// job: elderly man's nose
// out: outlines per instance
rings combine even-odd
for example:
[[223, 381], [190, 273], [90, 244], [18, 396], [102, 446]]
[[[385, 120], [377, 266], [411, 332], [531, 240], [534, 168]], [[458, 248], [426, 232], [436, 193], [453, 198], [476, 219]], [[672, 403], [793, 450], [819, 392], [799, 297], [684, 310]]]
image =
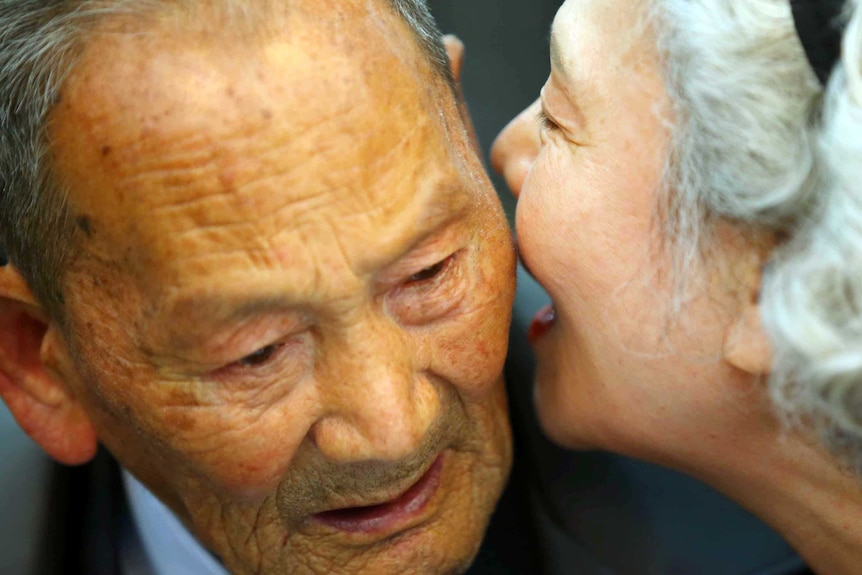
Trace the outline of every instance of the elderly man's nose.
[[330, 460], [341, 462], [376, 461], [397, 461], [415, 453], [439, 414], [441, 405], [437, 390], [426, 376], [414, 372], [411, 354], [396, 334], [366, 333], [355, 334], [346, 344], [354, 348], [349, 352], [343, 352], [328, 370], [324, 381], [319, 382], [326, 405], [326, 414], [312, 427], [311, 434], [315, 444]]
[[494, 143], [491, 153], [491, 161], [495, 171], [503, 175], [511, 191], [515, 197], [519, 196], [524, 182], [532, 166], [540, 147], [539, 130], [537, 119], [541, 103], [537, 100], [509, 123], [500, 134]]

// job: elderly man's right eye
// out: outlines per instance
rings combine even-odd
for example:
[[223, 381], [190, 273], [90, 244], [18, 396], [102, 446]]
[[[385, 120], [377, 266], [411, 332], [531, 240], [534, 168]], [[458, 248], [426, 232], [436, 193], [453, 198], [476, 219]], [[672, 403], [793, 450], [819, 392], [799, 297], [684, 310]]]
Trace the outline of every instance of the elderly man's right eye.
[[301, 376], [308, 367], [311, 358], [310, 349], [305, 334], [285, 338], [262, 347], [213, 371], [209, 375], [214, 380], [231, 385], [248, 383], [256, 385], [262, 380], [268, 380], [277, 374], [279, 382], [290, 382]]
[[260, 371], [268, 371], [268, 368], [275, 365], [285, 350], [286, 342], [278, 342], [262, 347], [253, 352], [246, 355], [241, 358], [223, 366], [214, 372], [214, 375], [221, 377], [226, 376], [241, 376], [255, 374], [259, 374]]

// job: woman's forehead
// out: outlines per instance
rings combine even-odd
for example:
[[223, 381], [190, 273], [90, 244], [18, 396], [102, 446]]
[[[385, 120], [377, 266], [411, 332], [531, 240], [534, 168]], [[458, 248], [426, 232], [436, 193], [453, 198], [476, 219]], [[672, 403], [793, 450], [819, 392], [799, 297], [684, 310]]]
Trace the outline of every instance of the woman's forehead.
[[550, 48], [552, 65], [562, 73], [574, 74], [584, 68], [597, 66], [591, 58], [600, 58], [610, 66], [619, 58], [628, 58], [632, 51], [644, 51], [650, 47], [651, 35], [647, 34], [647, 0], [567, 0], [559, 10], [551, 29]]

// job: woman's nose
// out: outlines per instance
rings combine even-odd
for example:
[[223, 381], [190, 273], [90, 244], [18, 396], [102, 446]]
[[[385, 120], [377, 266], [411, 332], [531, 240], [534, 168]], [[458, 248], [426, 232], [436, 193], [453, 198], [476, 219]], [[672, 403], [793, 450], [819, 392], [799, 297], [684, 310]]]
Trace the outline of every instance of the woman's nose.
[[520, 195], [521, 189], [537, 155], [540, 147], [539, 126], [537, 119], [540, 108], [540, 101], [536, 100], [533, 104], [511, 121], [498, 136], [492, 147], [491, 160], [494, 169], [504, 177], [511, 191], [516, 198]]

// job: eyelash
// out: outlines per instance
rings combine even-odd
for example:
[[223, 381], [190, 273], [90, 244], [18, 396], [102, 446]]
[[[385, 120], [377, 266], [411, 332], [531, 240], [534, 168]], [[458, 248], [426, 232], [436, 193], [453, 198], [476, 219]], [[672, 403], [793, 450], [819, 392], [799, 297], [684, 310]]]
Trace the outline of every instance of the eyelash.
[[560, 129], [559, 125], [552, 120], [547, 115], [542, 109], [538, 115], [538, 121], [542, 130], [549, 131], [555, 131]]
[[440, 261], [406, 278], [398, 288], [387, 295], [387, 309], [405, 325], [414, 326], [422, 326], [445, 318], [460, 305], [467, 293], [466, 287], [467, 283], [462, 264], [462, 249]]
[[[212, 375], [218, 379], [224, 378], [228, 378], [229, 381], [248, 376], [254, 376], [265, 372], [278, 362], [286, 344], [282, 343], [276, 343], [265, 346], [239, 359], [216, 370]], [[259, 362], [256, 361], [260, 358]]]
[[452, 254], [446, 258], [414, 274], [408, 278], [406, 285], [420, 285], [434, 281], [445, 275], [451, 266], [456, 254]]
[[247, 376], [257, 376], [266, 374], [283, 360], [283, 356], [288, 353], [287, 349], [300, 340], [292, 338], [285, 341], [270, 344], [260, 348], [233, 362], [218, 369], [214, 374], [218, 377], [239, 378]]
[[[262, 367], [274, 361], [283, 347], [283, 343], [269, 345], [259, 349], [235, 362], [232, 366], [235, 366], [239, 369], [252, 369]], [[258, 357], [262, 357], [261, 361], [257, 363]]]

